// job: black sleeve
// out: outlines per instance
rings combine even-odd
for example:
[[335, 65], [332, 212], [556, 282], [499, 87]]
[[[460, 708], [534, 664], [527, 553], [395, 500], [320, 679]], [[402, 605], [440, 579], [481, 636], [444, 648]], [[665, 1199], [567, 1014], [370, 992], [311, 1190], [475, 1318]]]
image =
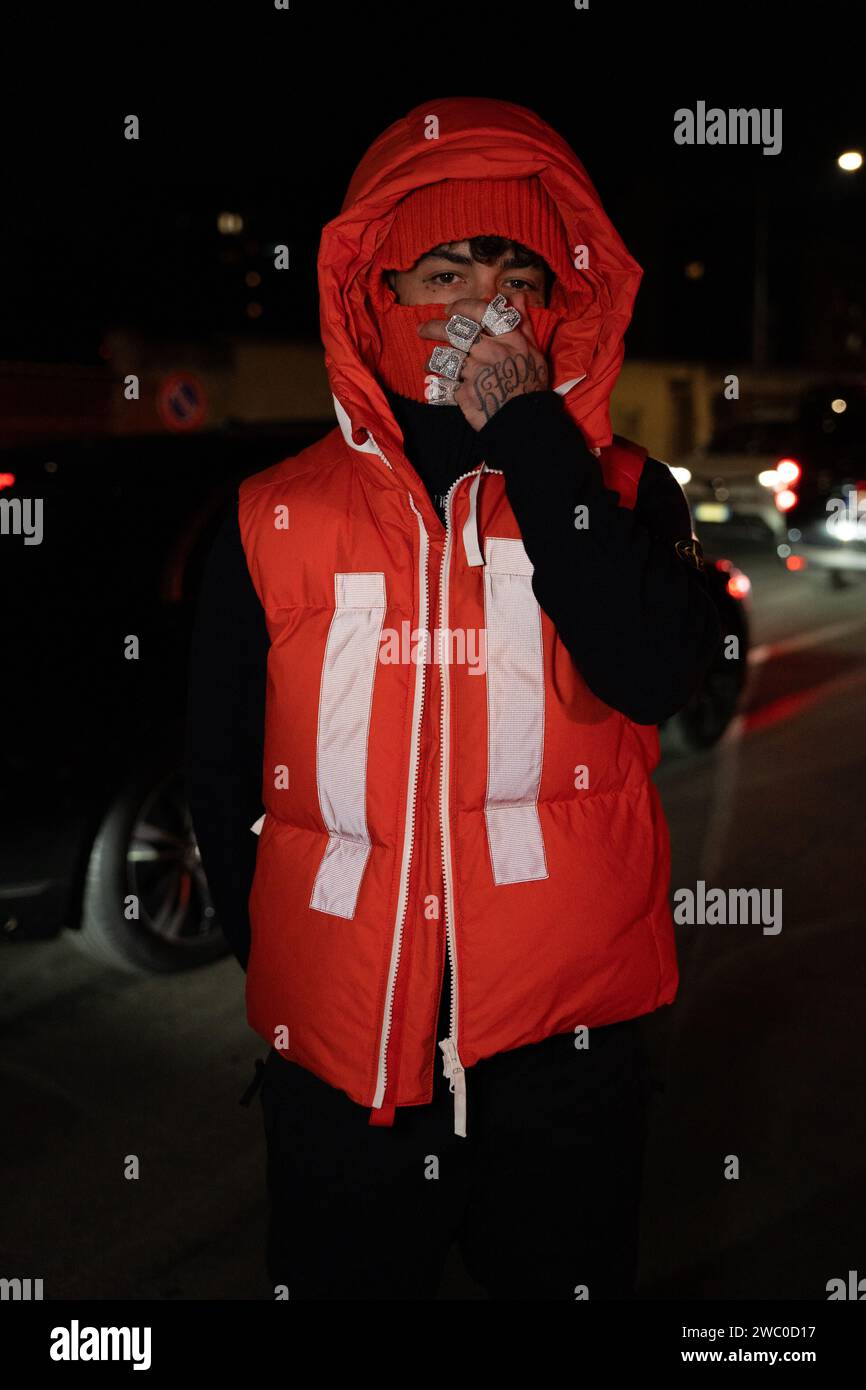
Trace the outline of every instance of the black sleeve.
[[[588, 685], [598, 697], [639, 724], [658, 724], [681, 709], [697, 689], [723, 637], [717, 611], [703, 571], [676, 550], [676, 540], [692, 540], [691, 518], [685, 496], [667, 466], [654, 459], [646, 459], [633, 510], [619, 505], [618, 494], [605, 486], [601, 467], [556, 392], [548, 391], [513, 397], [480, 431], [486, 465], [503, 469], [506, 490], [534, 570], [533, 590]], [[584, 530], [575, 527], [575, 510], [580, 504], [588, 508], [588, 524]]]
[[185, 783], [198, 845], [217, 916], [232, 951], [246, 970], [250, 944], [248, 901], [254, 875], [258, 838], [250, 827], [262, 812], [262, 781], [266, 672], [269, 641], [264, 612], [248, 570], [235, 507], [219, 530], [208, 558], [199, 596], [191, 646], [186, 717]]

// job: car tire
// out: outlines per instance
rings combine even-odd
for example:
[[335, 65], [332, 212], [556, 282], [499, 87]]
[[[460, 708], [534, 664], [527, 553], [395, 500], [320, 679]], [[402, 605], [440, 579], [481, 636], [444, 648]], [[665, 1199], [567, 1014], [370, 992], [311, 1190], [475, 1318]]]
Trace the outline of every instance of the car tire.
[[747, 656], [749, 648], [749, 628], [747, 618], [736, 600], [724, 600], [717, 595], [724, 636], [736, 636], [739, 641], [739, 657], [735, 661], [724, 657], [724, 642], [720, 647], [704, 678], [701, 687], [684, 708], [660, 726], [660, 744], [663, 755], [677, 756], [707, 750], [718, 742], [733, 719], [741, 702], [749, 675]]
[[700, 692], [676, 715], [664, 723], [660, 731], [661, 748], [666, 755], [680, 755], [706, 750], [717, 743], [735, 715], [744, 684], [741, 673], [736, 668], [729, 671], [713, 671], [709, 673]]
[[[133, 777], [109, 806], [94, 838], [85, 872], [79, 928], [73, 933], [78, 946], [97, 962], [135, 974], [172, 973], [211, 963], [229, 951], [216, 919], [195, 843], [180, 772], [169, 764], [160, 764]], [[132, 905], [138, 908], [137, 919], [125, 915]]]

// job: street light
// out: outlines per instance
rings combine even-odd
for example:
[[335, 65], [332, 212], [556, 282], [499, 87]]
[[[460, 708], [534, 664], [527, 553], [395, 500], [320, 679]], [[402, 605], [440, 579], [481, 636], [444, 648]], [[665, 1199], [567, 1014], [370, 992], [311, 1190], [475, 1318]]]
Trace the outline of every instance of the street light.
[[863, 164], [863, 155], [858, 151], [845, 151], [837, 159], [837, 164], [839, 168], [845, 172], [855, 172], [860, 170]]

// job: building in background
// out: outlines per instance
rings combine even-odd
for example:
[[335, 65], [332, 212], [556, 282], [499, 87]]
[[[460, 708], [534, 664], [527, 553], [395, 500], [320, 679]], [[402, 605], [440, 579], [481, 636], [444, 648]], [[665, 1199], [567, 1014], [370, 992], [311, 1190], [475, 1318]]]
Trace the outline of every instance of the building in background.
[[[298, 420], [335, 422], [321, 346], [316, 342], [219, 335], [207, 341], [160, 340], [126, 329], [106, 333], [102, 366], [88, 366], [0, 361], [0, 446], [54, 439], [216, 429], [228, 423], [264, 424]], [[748, 365], [626, 359], [612, 398], [613, 431], [646, 446], [652, 455], [674, 464], [709, 439], [715, 425], [733, 410], [739, 415], [792, 409], [803, 392], [821, 379], [823, 372], [798, 368], [770, 368], [760, 371]], [[739, 399], [734, 402], [725, 401], [725, 381], [732, 373], [738, 377]], [[140, 397], [127, 399], [127, 378], [138, 378]]]

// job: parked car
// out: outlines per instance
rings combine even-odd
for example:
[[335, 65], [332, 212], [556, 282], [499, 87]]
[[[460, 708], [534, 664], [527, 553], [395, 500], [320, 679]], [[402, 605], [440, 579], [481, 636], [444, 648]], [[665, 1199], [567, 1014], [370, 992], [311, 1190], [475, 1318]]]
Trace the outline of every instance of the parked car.
[[[5, 735], [0, 756], [0, 924], [7, 939], [47, 937], [68, 925], [85, 948], [115, 966], [169, 972], [213, 960], [226, 949], [200, 864], [180, 772], [188, 654], [198, 586], [212, 538], [241, 478], [302, 449], [332, 427], [327, 421], [273, 428], [230, 427], [216, 432], [74, 441], [8, 449], [0, 457], [0, 499], [42, 499], [44, 541], [28, 546], [22, 536], [4, 535], [0, 544], [0, 581], [5, 600], [0, 626], [7, 670], [0, 701]], [[118, 909], [131, 894], [140, 900], [138, 919]], [[138, 643], [137, 659], [125, 659], [125, 648]]]
[[841, 589], [866, 573], [866, 391], [842, 387], [814, 394], [807, 403], [812, 416], [813, 446], [804, 454], [804, 475], [796, 491], [796, 499], [786, 512], [786, 533], [777, 546], [777, 555], [789, 572], [816, 576]]
[[748, 576], [729, 559], [705, 557], [705, 569], [709, 586], [718, 610], [724, 638], [705, 676], [700, 688], [684, 708], [660, 726], [660, 739], [663, 756], [703, 751], [717, 743], [736, 714], [746, 684], [750, 638], [749, 609], [751, 586]]
[[779, 557], [788, 571], [827, 580], [832, 588], [844, 589], [866, 576], [866, 478], [842, 487], [833, 486], [824, 497], [803, 508], [798, 519], [798, 525], [789, 529], [786, 541], [777, 547]]
[[789, 532], [835, 486], [850, 478], [864, 478], [864, 440], [866, 436], [866, 389], [852, 382], [827, 382], [805, 391], [785, 409], [778, 407], [771, 413], [748, 412], [745, 417], [717, 426], [708, 444], [678, 460], [678, 473], [685, 488], [695, 523], [710, 540], [718, 527], [726, 537], [765, 540], [784, 545], [790, 542]]
[[[4, 734], [0, 764], [0, 924], [6, 940], [48, 938], [66, 926], [93, 956], [130, 971], [177, 971], [211, 961], [227, 952], [197, 851], [181, 774], [187, 659], [197, 594], [207, 551], [240, 479], [304, 448], [331, 428], [330, 421], [262, 427], [229, 427], [216, 432], [74, 441], [8, 449], [0, 457], [0, 499], [43, 499], [44, 543], [28, 545], [22, 535], [5, 534], [0, 545], [0, 581], [6, 601], [0, 625], [6, 672], [0, 703]], [[699, 697], [662, 731], [669, 747], [706, 747], [719, 737], [737, 705], [743, 661], [714, 666]], [[726, 561], [708, 569], [726, 631], [739, 631], [747, 642], [743, 604]], [[124, 655], [137, 642], [137, 658]]]
[[690, 476], [684, 484], [695, 524], [709, 537], [714, 527], [724, 526], [726, 535], [756, 540], [782, 540], [786, 529], [785, 513], [777, 506], [775, 489], [766, 481], [770, 473], [777, 473], [781, 465], [792, 481], [798, 476], [796, 456], [801, 450], [800, 428], [794, 411], [771, 418], [754, 418], [717, 428], [707, 444], [678, 461], [680, 467], [688, 470]]

